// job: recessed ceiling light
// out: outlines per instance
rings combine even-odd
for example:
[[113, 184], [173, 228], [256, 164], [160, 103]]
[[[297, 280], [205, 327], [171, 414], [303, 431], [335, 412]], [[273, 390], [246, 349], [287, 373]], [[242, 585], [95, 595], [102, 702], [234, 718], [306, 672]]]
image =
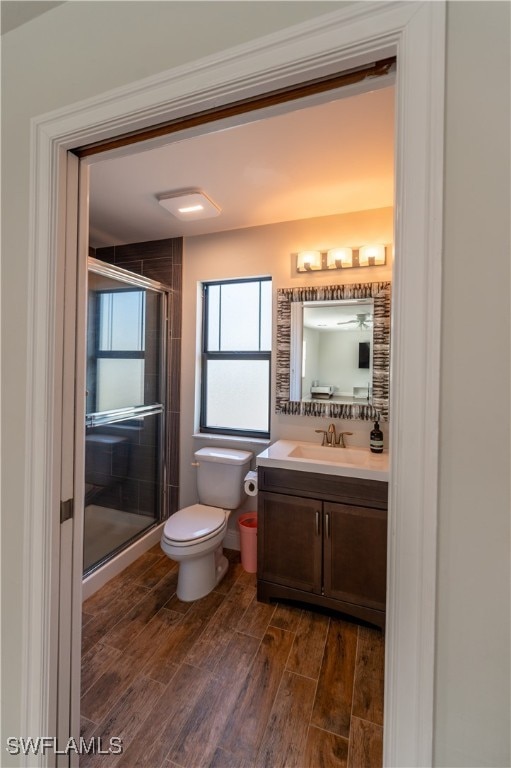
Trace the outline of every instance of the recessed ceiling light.
[[181, 220], [195, 220], [209, 218], [217, 216], [221, 213], [220, 207], [207, 197], [205, 193], [199, 190], [182, 190], [178, 191], [165, 193], [157, 197], [159, 203], [174, 216]]

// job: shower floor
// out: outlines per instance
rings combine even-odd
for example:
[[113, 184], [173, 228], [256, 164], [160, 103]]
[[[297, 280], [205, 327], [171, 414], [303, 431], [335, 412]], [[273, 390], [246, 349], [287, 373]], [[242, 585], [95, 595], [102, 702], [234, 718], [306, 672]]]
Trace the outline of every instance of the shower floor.
[[85, 509], [84, 540], [84, 571], [139, 533], [153, 524], [155, 520], [151, 517], [95, 505], [87, 505]]

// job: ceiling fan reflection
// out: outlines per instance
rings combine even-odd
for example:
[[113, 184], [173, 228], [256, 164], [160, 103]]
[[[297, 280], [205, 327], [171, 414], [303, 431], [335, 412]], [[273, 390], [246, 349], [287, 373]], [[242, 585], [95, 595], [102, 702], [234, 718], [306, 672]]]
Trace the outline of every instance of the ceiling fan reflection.
[[363, 329], [367, 329], [372, 327], [372, 316], [368, 313], [358, 313], [353, 319], [341, 322], [337, 322], [337, 325], [351, 325], [356, 328]]

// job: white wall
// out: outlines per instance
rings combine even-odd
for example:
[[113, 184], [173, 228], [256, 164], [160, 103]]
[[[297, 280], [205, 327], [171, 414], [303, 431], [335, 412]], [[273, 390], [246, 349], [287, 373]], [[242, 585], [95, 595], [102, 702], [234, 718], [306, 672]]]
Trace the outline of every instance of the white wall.
[[370, 370], [358, 368], [358, 344], [362, 341], [372, 342], [372, 332], [350, 329], [340, 331], [319, 331], [319, 355], [320, 363], [319, 368], [320, 382], [332, 384], [336, 387], [336, 394], [344, 395], [349, 397], [353, 396], [353, 387], [363, 387], [367, 389], [370, 379]]
[[[510, 567], [509, 442], [510, 220], [510, 126], [509, 122], [510, 70], [509, 51], [510, 3], [453, 2], [448, 5], [447, 45], [445, 209], [441, 416], [437, 653], [435, 747], [436, 766], [510, 766]], [[492, 307], [499, 307], [498, 320]]]
[[[441, 386], [442, 408], [440, 465], [436, 723], [435, 730], [435, 764], [439, 766], [510, 766], [509, 741], [509, 583], [509, 209], [509, 2], [450, 2], [447, 20], [447, 61], [444, 285], [443, 294], [444, 318]], [[3, 376], [2, 451], [2, 645], [3, 765], [8, 766], [4, 737], [18, 734], [21, 631], [20, 614], [24, 577], [21, 567], [25, 431], [29, 143], [30, 117], [289, 25], [339, 7], [333, 3], [307, 2], [154, 3], [120, 2], [67, 3], [4, 36], [2, 50], [2, 372]], [[275, 423], [275, 436], [283, 427], [290, 436], [310, 433], [300, 420], [284, 416]], [[492, 343], [488, 343], [487, 319], [492, 318]], [[493, 371], [490, 387], [486, 371]]]
[[[374, 242], [392, 243], [393, 239], [393, 213], [391, 207], [337, 216], [330, 216], [185, 238], [183, 250], [183, 309], [181, 395], [181, 440], [180, 505], [185, 506], [197, 501], [194, 470], [191, 466], [194, 450], [212, 441], [207, 435], [194, 439], [193, 434], [198, 431], [198, 407], [199, 397], [197, 372], [199, 359], [199, 335], [201, 310], [198, 298], [200, 283], [210, 280], [270, 275], [272, 279], [273, 303], [273, 347], [275, 351], [276, 323], [276, 292], [278, 288], [332, 284], [336, 281], [331, 272], [320, 272], [310, 275], [297, 273], [291, 254], [301, 250], [314, 249], [325, 250], [335, 244]], [[271, 441], [281, 438], [316, 439], [314, 428], [325, 428], [325, 420], [312, 417], [295, 417], [276, 415], [274, 411], [275, 396], [272, 392]], [[377, 282], [391, 279], [391, 264], [379, 267], [346, 270], [342, 275], [344, 282]], [[368, 445], [371, 422], [339, 421], [339, 425], [355, 433], [349, 440], [352, 445]], [[259, 452], [265, 445], [240, 442], [224, 441], [224, 444]], [[228, 527], [235, 529], [237, 517], [233, 514]]]

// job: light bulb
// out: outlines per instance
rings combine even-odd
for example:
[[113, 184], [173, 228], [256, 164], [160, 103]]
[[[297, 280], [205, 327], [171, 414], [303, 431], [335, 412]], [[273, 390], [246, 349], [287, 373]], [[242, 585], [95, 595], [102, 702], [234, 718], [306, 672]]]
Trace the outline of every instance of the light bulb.
[[298, 253], [297, 260], [297, 271], [308, 271], [321, 268], [321, 251], [303, 251]]
[[352, 256], [352, 248], [342, 247], [344, 248], [338, 248], [330, 249], [327, 253], [327, 265], [329, 269], [338, 268], [343, 268], [352, 267], [353, 263]]
[[385, 264], [385, 246], [380, 244], [370, 245], [361, 247], [359, 251], [359, 266], [378, 265]]

